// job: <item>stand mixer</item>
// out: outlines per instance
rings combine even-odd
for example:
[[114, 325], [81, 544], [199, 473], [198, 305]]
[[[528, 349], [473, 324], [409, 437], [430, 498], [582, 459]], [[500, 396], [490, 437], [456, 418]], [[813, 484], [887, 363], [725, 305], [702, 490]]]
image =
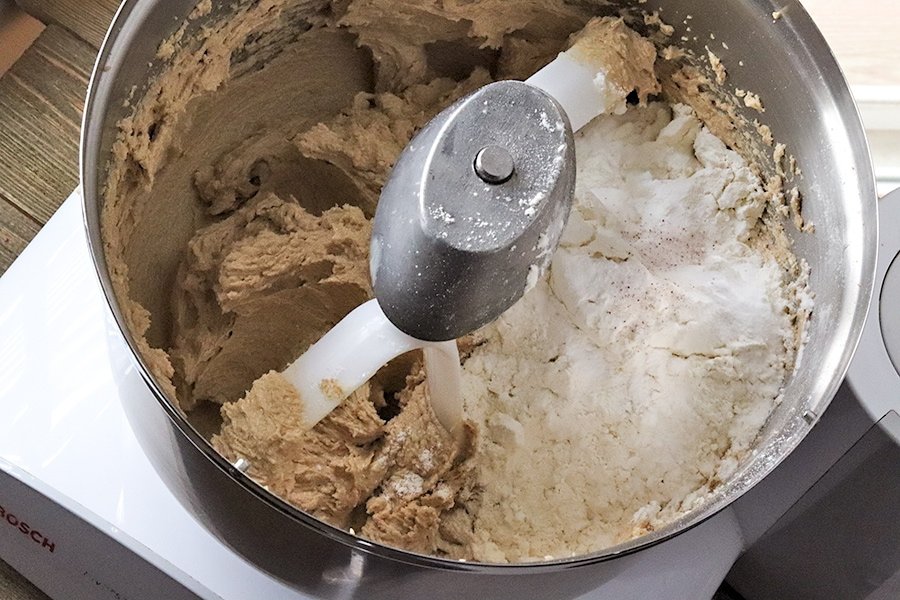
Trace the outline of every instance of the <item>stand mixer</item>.
[[[818, 301], [828, 305], [830, 319], [817, 321], [800, 375], [762, 438], [755, 467], [703, 510], [666, 529], [597, 555], [531, 565], [464, 565], [405, 553], [362, 541], [307, 517], [267, 493], [215, 453], [166, 399], [132, 346], [110, 286], [100, 243], [97, 212], [108, 141], [104, 136], [121, 116], [116, 112], [127, 90], [145, 80], [158, 43], [172, 28], [172, 13], [188, 15], [195, 2], [126, 2], [101, 54], [86, 111], [83, 163], [84, 204], [89, 236], [81, 237], [77, 204], [69, 202], [4, 281], [3, 339], [11, 356], [24, 355], [37, 339], [47, 340], [35, 363], [8, 361], [5, 375], [9, 394], [19, 399], [34, 392], [18, 371], [30, 372], [29, 381], [91, 381], [76, 389], [53, 386], [26, 407], [9, 403], [14, 418], [3, 432], [3, 471], [16, 495], [3, 501], [6, 512], [26, 521], [57, 545], [54, 555], [19, 533], [4, 548], [12, 564], [62, 598], [90, 597], [101, 584], [135, 597], [157, 598], [161, 589], [170, 597], [246, 597], [251, 594], [290, 598], [464, 597], [708, 598], [734, 562], [822, 473], [807, 460], [796, 468], [805, 478], [793, 477], [765, 498], [747, 494], [803, 439], [839, 389], [872, 297], [877, 222], [874, 190], [862, 130], [846, 86], [823, 41], [799, 4], [792, 3], [774, 28], [770, 14], [785, 7], [771, 3], [735, 2], [725, 10], [704, 2], [650, 0], [633, 6], [649, 10], [664, 8], [678, 35], [689, 36], [681, 25], [691, 15], [693, 32], [712, 32], [728, 42], [733, 59], [756, 57], [732, 76], [735, 84], [759, 93], [766, 101], [764, 120], [778, 136], [794, 141], [806, 174], [807, 213], [822, 234], [802, 241], [800, 252], [811, 260]], [[88, 565], [85, 556], [116, 556], [114, 545], [129, 547], [142, 569], [164, 574], [168, 586], [135, 576], [121, 563]], [[89, 533], [52, 526], [73, 517], [113, 544], [83, 544], [84, 556], [72, 551]], [[78, 297], [97, 310], [81, 310], [78, 303], [45, 305], [46, 289], [55, 297]], [[53, 426], [54, 444], [31, 444], [28, 432]], [[66, 323], [85, 321], [80, 329], [53, 329], [60, 306], [68, 307]], [[75, 566], [66, 578], [53, 577], [53, 559], [62, 556]], [[48, 276], [26, 283], [22, 264]], [[482, 171], [501, 179], [504, 171], [487, 165], [482, 154]], [[89, 268], [89, 248], [97, 265], [102, 292]], [[68, 375], [73, 365], [81, 379]], [[69, 399], [61, 409], [56, 398]]]

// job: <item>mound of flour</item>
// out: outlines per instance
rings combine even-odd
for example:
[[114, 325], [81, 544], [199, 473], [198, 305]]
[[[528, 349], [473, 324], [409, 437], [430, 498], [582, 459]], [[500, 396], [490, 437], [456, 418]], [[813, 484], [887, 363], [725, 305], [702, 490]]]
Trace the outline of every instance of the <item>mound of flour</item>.
[[463, 365], [467, 415], [480, 426], [478, 470], [482, 492], [474, 522], [476, 559], [506, 562], [566, 556], [590, 552], [660, 526], [692, 508], [735, 469], [774, 406], [790, 364], [792, 331], [784, 272], [775, 261], [747, 243], [766, 203], [761, 184], [743, 159], [706, 130], [687, 106], [658, 104], [597, 118], [577, 136], [577, 201], [548, 275], [500, 320], [483, 330], [484, 341]]

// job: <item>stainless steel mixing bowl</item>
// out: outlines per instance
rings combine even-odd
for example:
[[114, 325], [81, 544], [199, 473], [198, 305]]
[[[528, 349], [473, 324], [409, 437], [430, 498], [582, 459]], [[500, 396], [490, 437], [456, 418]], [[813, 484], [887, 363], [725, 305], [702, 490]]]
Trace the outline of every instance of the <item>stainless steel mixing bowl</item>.
[[[762, 433], [753, 460], [699, 509], [662, 529], [592, 555], [528, 565], [488, 565], [454, 562], [416, 555], [370, 543], [311, 518], [263, 489], [219, 456], [165, 396], [147, 368], [125, 324], [108, 274], [100, 228], [105, 171], [118, 120], [127, 113], [123, 103], [134, 85], [140, 91], [153, 73], [157, 46], [193, 8], [196, 0], [126, 0], [117, 14], [95, 66], [86, 106], [81, 151], [85, 220], [97, 272], [115, 320], [152, 395], [128, 394], [127, 408], [135, 430], [162, 477], [190, 510], [221, 538], [263, 568], [316, 597], [397, 597], [402, 593], [435, 597], [575, 597], [612, 582], [642, 555], [665, 561], [705, 543], [713, 553], [716, 539], [702, 538], [702, 524], [756, 484], [798, 445], [828, 405], [847, 369], [863, 324], [872, 289], [877, 241], [876, 191], [863, 129], [847, 84], [821, 35], [797, 0], [773, 2], [769, 0], [651, 0], [631, 7], [646, 10], [662, 9], [665, 20], [676, 27], [675, 39], [702, 55], [714, 32], [717, 52], [728, 66], [743, 61], [744, 67], [729, 69], [729, 85], [758, 92], [766, 106], [765, 114], [747, 114], [770, 126], [778, 140], [786, 142], [803, 169], [804, 216], [816, 225], [815, 234], [793, 234], [795, 253], [809, 262], [816, 305], [805, 350], [781, 402]], [[609, 14], [622, 6], [596, 1], [596, 14]], [[784, 16], [775, 23], [771, 14], [778, 9]], [[228, 8], [213, 10], [212, 19]]]

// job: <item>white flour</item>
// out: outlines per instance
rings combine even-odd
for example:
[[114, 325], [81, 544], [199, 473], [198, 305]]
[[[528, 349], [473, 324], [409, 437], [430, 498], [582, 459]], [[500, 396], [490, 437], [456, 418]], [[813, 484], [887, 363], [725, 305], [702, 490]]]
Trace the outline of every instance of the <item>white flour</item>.
[[776, 262], [745, 244], [765, 204], [760, 183], [742, 159], [706, 130], [687, 107], [654, 104], [647, 108], [629, 108], [626, 114], [600, 116], [577, 136], [578, 177], [575, 207], [548, 274], [519, 303], [483, 332], [487, 340], [465, 363], [463, 381], [467, 415], [480, 425], [479, 477], [484, 491], [475, 518], [475, 558], [492, 561], [536, 560], [585, 553], [624, 540], [665, 523], [699, 503], [714, 485], [734, 471], [773, 407], [789, 367], [792, 332], [783, 272]]

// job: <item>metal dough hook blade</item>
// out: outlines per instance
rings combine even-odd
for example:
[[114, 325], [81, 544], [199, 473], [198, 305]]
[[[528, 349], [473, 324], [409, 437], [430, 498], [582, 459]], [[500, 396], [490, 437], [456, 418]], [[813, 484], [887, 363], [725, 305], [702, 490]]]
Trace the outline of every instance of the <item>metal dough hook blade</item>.
[[528, 281], [544, 271], [561, 234], [571, 206], [575, 182], [573, 134], [564, 111], [550, 95], [527, 83], [505, 80], [479, 89], [433, 119], [404, 150], [383, 190], [375, 217], [371, 245], [371, 270], [376, 299], [387, 317], [397, 328], [414, 337], [429, 341], [454, 340], [496, 319], [524, 294]]

